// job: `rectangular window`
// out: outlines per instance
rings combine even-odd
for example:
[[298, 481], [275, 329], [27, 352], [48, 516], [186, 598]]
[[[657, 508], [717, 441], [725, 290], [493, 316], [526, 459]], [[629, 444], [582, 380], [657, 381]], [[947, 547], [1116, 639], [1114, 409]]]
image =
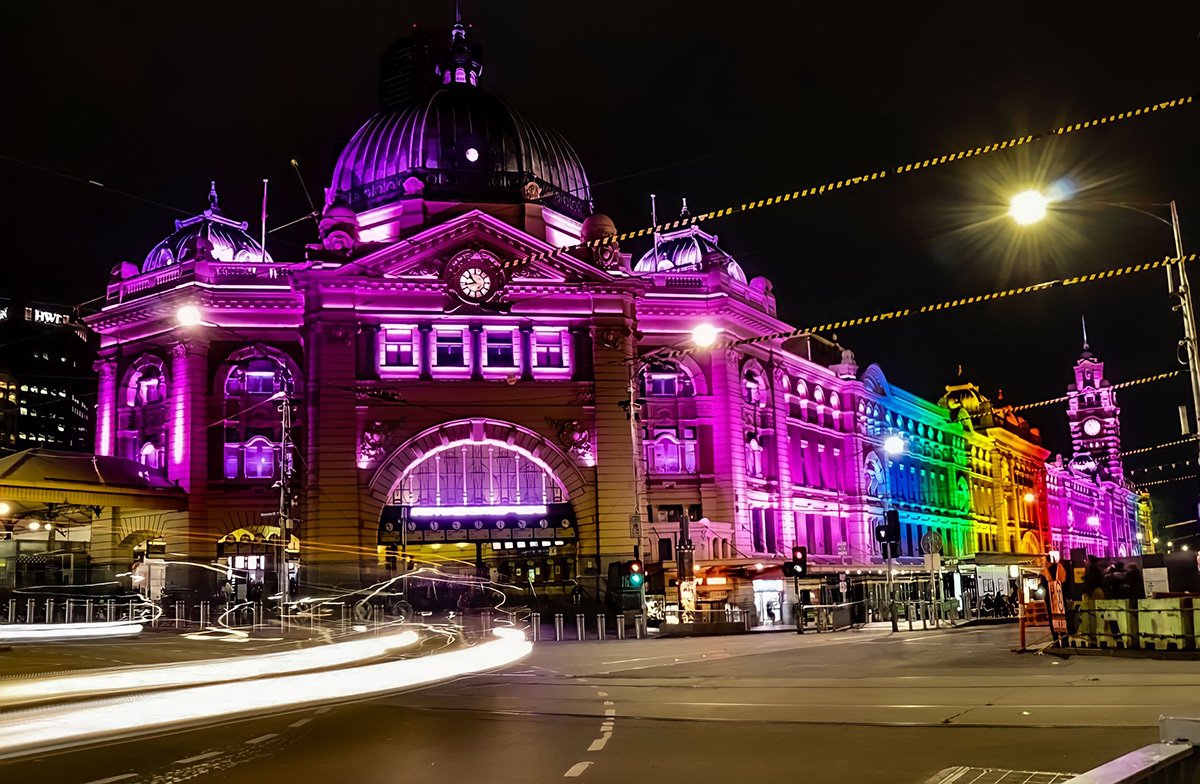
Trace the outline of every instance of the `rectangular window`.
[[420, 334], [416, 328], [411, 326], [402, 326], [390, 327], [384, 326], [381, 331], [380, 340], [380, 355], [379, 359], [381, 368], [416, 371], [419, 366], [419, 359], [417, 347]]
[[678, 430], [674, 428], [655, 428], [647, 438], [645, 445], [648, 468], [651, 474], [697, 474], [697, 432], [695, 427], [684, 427]]
[[226, 443], [224, 447], [224, 475], [226, 479], [236, 479], [239, 475], [239, 457], [238, 453], [240, 449], [239, 445]]
[[647, 381], [646, 388], [646, 392], [648, 396], [659, 397], [675, 397], [677, 394], [677, 375], [674, 373], [649, 373], [646, 377]]
[[535, 327], [531, 336], [532, 348], [532, 367], [535, 375], [562, 375], [570, 372], [570, 353], [569, 334], [565, 328], [543, 328]]
[[438, 368], [466, 367], [466, 353], [464, 349], [464, 336], [462, 331], [446, 331], [438, 330], [436, 337], [436, 345], [435, 363]]
[[485, 375], [491, 370], [493, 375], [508, 375], [519, 368], [521, 355], [519, 333], [516, 329], [508, 328], [485, 328], [482, 336], [483, 346], [482, 364]]
[[750, 511], [751, 522], [752, 548], [754, 552], [759, 553], [767, 552], [766, 547], [766, 530], [764, 509], [759, 508], [752, 508]]

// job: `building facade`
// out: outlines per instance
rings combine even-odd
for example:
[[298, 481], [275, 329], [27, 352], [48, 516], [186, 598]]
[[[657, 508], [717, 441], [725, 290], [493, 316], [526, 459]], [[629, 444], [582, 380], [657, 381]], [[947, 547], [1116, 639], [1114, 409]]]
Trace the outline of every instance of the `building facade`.
[[93, 449], [95, 384], [92, 366], [95, 354], [90, 335], [72, 307], [10, 298], [0, 298], [0, 379], [0, 455], [32, 448], [43, 448], [87, 452]]
[[[427, 98], [416, 104], [390, 99], [349, 141], [335, 167], [315, 242], [302, 258], [274, 258], [209, 196], [209, 206], [151, 249], [142, 264], [117, 267], [103, 309], [88, 322], [101, 336], [96, 452], [138, 461], [188, 491], [188, 509], [143, 532], [193, 560], [236, 557], [267, 573], [272, 547], [289, 546], [303, 590], [372, 583], [390, 576], [406, 558], [536, 591], [604, 590], [609, 564], [637, 557], [656, 567], [667, 590], [686, 517], [703, 581], [713, 588], [766, 582], [793, 545], [807, 546], [815, 572], [879, 573], [882, 560], [872, 532], [889, 506], [901, 510], [903, 564], [921, 563], [923, 537], [937, 533], [945, 556], [961, 560], [981, 551], [1035, 554], [1074, 543], [1056, 515], [1071, 504], [1090, 509], [1084, 488], [1107, 488], [1093, 499], [1109, 517], [1104, 548], [1135, 545], [1138, 505], [1108, 461], [1104, 478], [1049, 468], [1036, 432], [967, 385], [952, 386], [936, 404], [890, 384], [877, 364], [860, 371], [851, 351], [815, 337], [717, 347], [665, 358], [703, 324], [734, 340], [787, 331], [768, 279], [749, 276], [711, 233], [695, 225], [655, 236], [637, 260], [612, 243], [578, 247], [617, 234], [611, 220], [592, 210], [586, 171], [565, 139], [483, 90], [479, 56], [457, 25]], [[1093, 386], [1077, 381], [1085, 417]], [[902, 451], [882, 448], [890, 436], [900, 436]]]

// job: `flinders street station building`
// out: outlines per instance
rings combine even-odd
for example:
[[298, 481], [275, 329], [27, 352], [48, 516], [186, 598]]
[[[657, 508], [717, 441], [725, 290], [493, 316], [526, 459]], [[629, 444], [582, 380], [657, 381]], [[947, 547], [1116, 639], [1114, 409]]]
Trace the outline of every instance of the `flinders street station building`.
[[[769, 280], [744, 267], [700, 224], [646, 235], [638, 246], [577, 246], [618, 232], [592, 202], [587, 172], [566, 138], [486, 91], [482, 62], [458, 25], [420, 100], [388, 102], [357, 129], [333, 167], [316, 241], [303, 253], [266, 252], [245, 222], [224, 212], [214, 187], [203, 210], [130, 251], [145, 260], [115, 267], [103, 308], [86, 322], [100, 337], [94, 473], [106, 480], [60, 526], [77, 551], [77, 583], [127, 571], [137, 552], [220, 566], [270, 582], [280, 552], [287, 549], [300, 595], [382, 581], [415, 563], [546, 595], [605, 591], [612, 563], [640, 558], [650, 574], [649, 592], [670, 595], [682, 522], [691, 530], [701, 601], [762, 604], [784, 588], [778, 566], [803, 544], [813, 575], [847, 575], [853, 584], [881, 580], [882, 559], [872, 531], [890, 507], [900, 510], [902, 569], [921, 569], [923, 539], [939, 534], [944, 565], [1011, 565], [1054, 550], [1124, 557], [1140, 554], [1152, 539], [1144, 503], [1123, 479], [1119, 411], [1101, 360], [1088, 349], [1064, 374], [1073, 454], [1052, 458], [1030, 425], [962, 379], [933, 401], [894, 386], [880, 365], [859, 366], [851, 349], [816, 336], [729, 346], [724, 341], [786, 331]], [[21, 479], [45, 475], [62, 454], [34, 449], [0, 460], [0, 499], [21, 514], [44, 508], [50, 496], [16, 492]], [[6, 520], [10, 549], [37, 550], [24, 527]], [[0, 552], [3, 580], [20, 581], [19, 556]], [[711, 348], [692, 346], [697, 327], [722, 336]], [[690, 349], [664, 360], [664, 349]]]

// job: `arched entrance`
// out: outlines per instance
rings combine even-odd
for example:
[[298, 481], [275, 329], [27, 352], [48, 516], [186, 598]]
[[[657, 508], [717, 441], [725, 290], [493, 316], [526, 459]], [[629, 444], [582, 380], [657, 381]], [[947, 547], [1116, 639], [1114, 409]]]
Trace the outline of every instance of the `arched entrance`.
[[432, 428], [401, 447], [376, 475], [375, 489], [383, 489], [384, 503], [380, 521], [379, 545], [389, 569], [409, 558], [417, 565], [432, 564], [445, 571], [486, 577], [500, 583], [534, 589], [569, 584], [576, 572], [577, 522], [570, 498], [583, 487], [583, 478], [572, 462], [538, 434], [511, 424], [486, 420], [464, 420]]

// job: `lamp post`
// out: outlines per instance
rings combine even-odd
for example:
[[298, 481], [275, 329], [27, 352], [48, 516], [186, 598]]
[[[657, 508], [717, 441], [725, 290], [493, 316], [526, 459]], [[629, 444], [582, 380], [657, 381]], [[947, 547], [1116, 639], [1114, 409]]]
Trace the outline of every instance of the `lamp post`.
[[[892, 552], [897, 543], [889, 542], [885, 545], [887, 549], [887, 556], [885, 560], [886, 574], [886, 588], [888, 600], [889, 615], [893, 632], [899, 632], [893, 583], [892, 566]], [[904, 440], [900, 435], [893, 433], [883, 439], [881, 446], [888, 458], [898, 458], [904, 454], [906, 446]], [[887, 515], [887, 506], [891, 504], [890, 472], [886, 465], [884, 469], [885, 481], [885, 489], [887, 497], [885, 505], [885, 522]]]
[[[1173, 309], [1179, 311], [1183, 322], [1184, 338], [1179, 344], [1184, 348], [1192, 397], [1192, 434], [1200, 438], [1200, 340], [1197, 333], [1195, 311], [1187, 273], [1176, 200], [1172, 200], [1165, 204], [1138, 205], [1118, 202], [1098, 202], [1104, 206], [1126, 209], [1153, 219], [1171, 228], [1175, 255], [1178, 263], [1166, 267], [1169, 294], [1178, 300]], [[1046, 214], [1051, 199], [1036, 190], [1029, 190], [1012, 197], [1008, 214], [1020, 225], [1029, 225], [1040, 221]], [[1142, 207], [1164, 207], [1168, 208], [1170, 216], [1169, 220]], [[1200, 439], [1196, 445], [1200, 455]]]
[[[640, 409], [638, 400], [639, 380], [643, 372], [654, 364], [663, 349], [657, 349], [642, 357], [635, 357], [630, 365], [628, 413], [634, 462], [634, 511], [630, 522], [639, 521], [642, 506], [640, 496], [642, 483], [644, 478], [640, 466], [645, 457], [640, 436], [637, 414]], [[676, 548], [677, 580], [679, 599], [680, 622], [690, 622], [694, 619], [695, 605], [694, 545], [690, 536], [690, 520], [686, 509], [680, 521], [680, 537]], [[695, 348], [707, 349], [715, 344], [720, 334], [720, 329], [711, 323], [704, 322], [695, 326], [690, 332], [690, 342]], [[640, 524], [635, 531], [640, 544]], [[637, 544], [635, 544], [635, 557], [639, 557]]]

